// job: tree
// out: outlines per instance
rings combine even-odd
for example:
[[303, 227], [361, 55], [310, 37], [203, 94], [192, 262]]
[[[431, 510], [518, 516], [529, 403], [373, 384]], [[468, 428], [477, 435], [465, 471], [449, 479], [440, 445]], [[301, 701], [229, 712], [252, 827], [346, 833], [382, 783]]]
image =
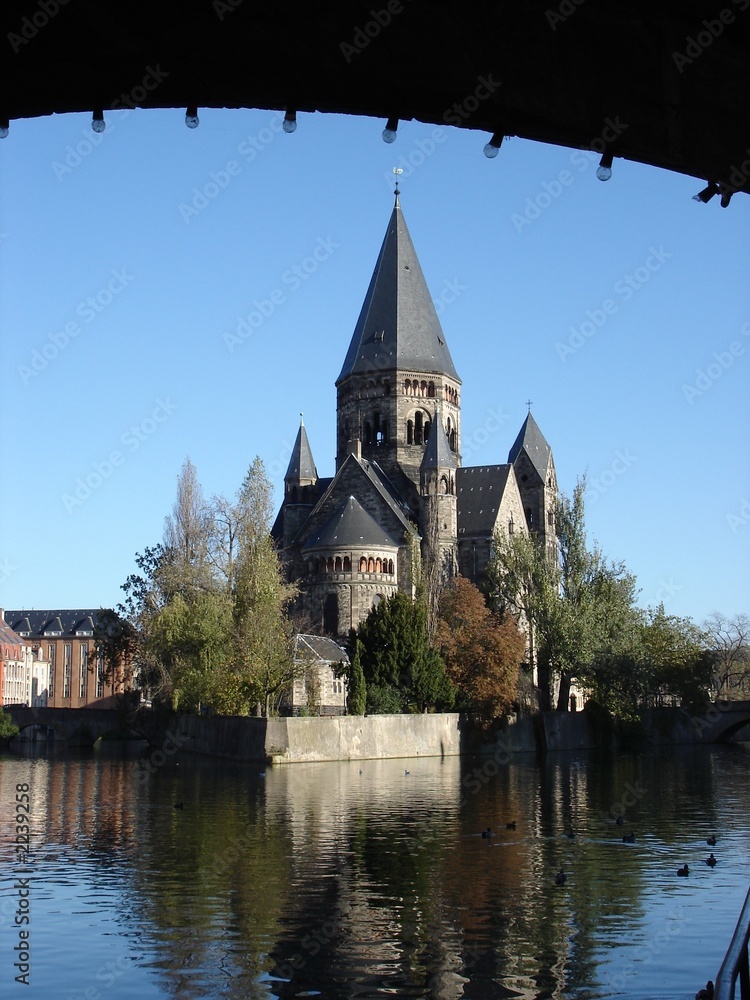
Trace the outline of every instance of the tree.
[[421, 712], [438, 708], [449, 708], [453, 702], [453, 688], [445, 672], [445, 666], [438, 652], [430, 646], [427, 636], [427, 613], [423, 601], [413, 602], [404, 592], [397, 592], [373, 608], [357, 630], [357, 638], [361, 644], [360, 659], [367, 690], [366, 701], [368, 714], [380, 714], [387, 712]]
[[439, 604], [438, 642], [450, 679], [465, 701], [467, 708], [482, 718], [489, 720], [502, 715], [515, 699], [520, 664], [523, 658], [525, 642], [511, 615], [500, 616], [491, 612], [478, 588], [464, 577], [458, 576], [443, 590]]
[[726, 698], [733, 696], [747, 697], [750, 692], [750, 616], [740, 613], [731, 618], [714, 611], [704, 623], [703, 628], [710, 648], [714, 655], [714, 671], [713, 686], [717, 697]]
[[567, 710], [571, 685], [574, 680], [585, 686], [593, 683], [596, 660], [612, 655], [618, 644], [618, 632], [633, 628], [632, 611], [635, 594], [635, 579], [622, 564], [607, 561], [597, 546], [589, 547], [585, 531], [584, 502], [586, 484], [585, 477], [578, 481], [571, 499], [561, 493], [558, 497], [555, 520], [558, 536], [558, 560], [551, 560], [542, 542], [536, 536], [496, 534], [488, 572], [491, 596], [498, 607], [512, 611], [521, 627], [526, 623], [530, 634], [532, 655], [536, 660], [542, 709], [551, 707], [553, 687], [558, 686], [557, 710]]
[[367, 690], [361, 662], [362, 652], [362, 644], [355, 634], [352, 645], [352, 655], [347, 676], [348, 680], [347, 687], [347, 714], [352, 715], [365, 715]]
[[647, 610], [643, 627], [643, 645], [651, 679], [650, 704], [665, 704], [676, 703], [694, 708], [704, 706], [708, 701], [714, 669], [714, 658], [707, 646], [707, 637], [690, 619], [666, 614], [662, 603], [656, 608]]
[[297, 593], [296, 586], [285, 583], [279, 556], [270, 534], [272, 510], [272, 487], [260, 458], [256, 457], [251, 465], [240, 489], [237, 502], [238, 550], [234, 573], [233, 605], [234, 633], [234, 668], [242, 691], [249, 705], [258, 704], [263, 715], [268, 716], [296, 675], [292, 645], [292, 625], [285, 612]]

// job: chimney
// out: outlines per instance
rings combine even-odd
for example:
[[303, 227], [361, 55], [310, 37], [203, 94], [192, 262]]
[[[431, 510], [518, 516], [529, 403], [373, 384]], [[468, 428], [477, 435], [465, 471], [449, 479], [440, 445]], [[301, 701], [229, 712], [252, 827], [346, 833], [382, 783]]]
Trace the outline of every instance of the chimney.
[[347, 454], [353, 454], [360, 461], [362, 457], [361, 440], [359, 439], [349, 440], [347, 444]]

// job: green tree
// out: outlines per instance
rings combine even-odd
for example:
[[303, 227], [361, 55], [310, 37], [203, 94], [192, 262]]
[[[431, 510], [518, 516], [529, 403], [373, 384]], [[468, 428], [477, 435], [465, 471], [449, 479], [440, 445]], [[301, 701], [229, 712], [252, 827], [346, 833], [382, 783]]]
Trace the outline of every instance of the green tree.
[[428, 710], [449, 708], [453, 704], [454, 692], [439, 653], [430, 646], [427, 635], [427, 613], [423, 602], [413, 602], [404, 592], [397, 592], [373, 608], [357, 630], [357, 638], [361, 644], [360, 659], [367, 689], [366, 703], [368, 713], [375, 714], [386, 712], [423, 712]]
[[540, 689], [540, 702], [543, 709], [551, 708], [553, 688], [558, 687], [557, 710], [567, 710], [571, 684], [576, 681], [585, 686], [593, 685], [597, 661], [621, 653], [619, 637], [633, 628], [632, 613], [635, 591], [635, 579], [622, 564], [608, 561], [596, 545], [589, 547], [585, 530], [584, 501], [586, 477], [578, 481], [571, 499], [560, 493], [556, 507], [556, 523], [558, 538], [558, 560], [551, 559], [540, 540], [519, 533], [509, 536], [501, 531], [495, 535], [488, 573], [491, 595], [497, 607], [513, 612], [521, 628], [528, 628], [532, 658], [536, 660]]
[[479, 589], [464, 577], [458, 576], [442, 591], [439, 604], [438, 642], [450, 679], [459, 692], [459, 703], [482, 719], [491, 720], [503, 714], [515, 700], [520, 666], [524, 655], [525, 641], [510, 614], [501, 616], [490, 611]]
[[691, 619], [666, 614], [662, 603], [656, 608], [647, 610], [643, 627], [643, 643], [645, 658], [651, 677], [650, 704], [678, 704], [693, 708], [703, 707], [707, 704], [713, 679], [715, 658], [710, 650], [708, 637]]
[[261, 459], [256, 457], [251, 465], [240, 489], [237, 502], [238, 546], [234, 572], [233, 605], [233, 622], [234, 668], [248, 706], [255, 706], [266, 717], [273, 711], [298, 672], [293, 655], [293, 625], [285, 612], [297, 593], [296, 586], [285, 583], [280, 558], [270, 534], [272, 513], [272, 488]]
[[353, 639], [351, 660], [347, 674], [347, 714], [352, 715], [365, 715], [367, 689], [361, 662], [362, 652], [362, 643], [355, 635]]

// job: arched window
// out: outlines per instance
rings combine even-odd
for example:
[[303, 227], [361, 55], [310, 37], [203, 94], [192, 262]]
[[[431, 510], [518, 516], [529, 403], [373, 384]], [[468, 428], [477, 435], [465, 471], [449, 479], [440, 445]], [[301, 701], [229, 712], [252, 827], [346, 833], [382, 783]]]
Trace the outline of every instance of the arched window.
[[449, 494], [449, 486], [447, 476], [443, 475], [440, 480], [440, 489], [441, 493], [445, 494]]
[[375, 570], [375, 562], [373, 557], [369, 557], [367, 566], [368, 572], [373, 573]]
[[423, 417], [421, 412], [417, 411], [414, 422], [414, 444], [421, 445], [423, 442]]
[[394, 564], [392, 559], [391, 559], [389, 560], [388, 561], [388, 573], [392, 575], [394, 571]]
[[334, 571], [338, 573], [342, 572], [342, 561], [341, 557], [336, 557], [335, 560]]
[[422, 380], [419, 387], [420, 391], [420, 396], [424, 397], [427, 393], [427, 384], [425, 380]]
[[359, 572], [364, 574], [367, 570], [367, 560], [364, 556], [360, 558], [359, 565]]
[[382, 573], [382, 562], [381, 558], [377, 558], [376, 560], [375, 567], [375, 572], [380, 573]]
[[365, 420], [363, 428], [363, 438], [365, 445], [373, 445], [373, 432], [372, 425], [369, 420]]
[[435, 397], [435, 386], [433, 381], [430, 381], [427, 388], [427, 393], [428, 397], [433, 398]]
[[410, 445], [414, 443], [414, 423], [410, 418], [407, 422], [406, 439], [406, 443]]
[[345, 556], [343, 560], [343, 572], [347, 573], [351, 571], [351, 560], [349, 556]]
[[327, 561], [327, 563], [326, 568], [328, 573], [332, 573], [334, 570], [334, 562], [333, 557], [329, 557]]
[[376, 594], [373, 598], [372, 608], [375, 608], [380, 604], [383, 599], [383, 594]]
[[334, 593], [326, 595], [323, 607], [323, 628], [324, 632], [334, 635], [338, 633], [339, 625], [339, 614], [338, 595]]
[[449, 438], [449, 446], [452, 451], [456, 451], [456, 432], [454, 428], [450, 433]]
[[431, 428], [431, 421], [426, 419], [424, 426], [424, 443], [426, 444], [429, 439]]

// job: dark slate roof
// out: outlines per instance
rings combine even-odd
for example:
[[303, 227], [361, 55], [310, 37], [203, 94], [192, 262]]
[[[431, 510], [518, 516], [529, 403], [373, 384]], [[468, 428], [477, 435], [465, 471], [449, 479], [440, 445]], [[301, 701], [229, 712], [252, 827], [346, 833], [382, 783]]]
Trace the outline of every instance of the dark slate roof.
[[458, 379], [442, 329], [401, 211], [398, 196], [382, 246], [337, 384], [348, 375], [373, 373], [396, 369], [445, 374]]
[[422, 470], [456, 469], [457, 463], [450, 447], [440, 414], [436, 410], [431, 425], [431, 429], [421, 465]]
[[30, 631], [32, 637], [38, 638], [43, 637], [46, 632], [59, 632], [64, 636], [74, 637], [80, 633], [91, 633], [98, 623], [99, 609], [74, 609], [72, 610], [8, 610], [4, 612], [5, 621], [17, 632]]
[[331, 638], [304, 634], [296, 634], [295, 641], [294, 657], [296, 661], [315, 659], [328, 663], [349, 662], [349, 658], [345, 650]]
[[361, 505], [354, 497], [350, 496], [342, 506], [328, 521], [319, 532], [311, 537], [305, 544], [305, 548], [353, 546], [370, 546], [376, 548], [390, 547], [397, 548], [398, 544], [390, 536]]
[[490, 536], [494, 529], [499, 509], [512, 467], [510, 464], [482, 467], [464, 467], [456, 469], [457, 519], [459, 537], [479, 535]]
[[303, 479], [310, 479], [317, 480], [317, 472], [302, 418], [285, 477], [285, 481]]
[[508, 461], [514, 464], [521, 452], [525, 450], [534, 467], [544, 482], [546, 481], [551, 455], [551, 449], [530, 411], [509, 453]]

